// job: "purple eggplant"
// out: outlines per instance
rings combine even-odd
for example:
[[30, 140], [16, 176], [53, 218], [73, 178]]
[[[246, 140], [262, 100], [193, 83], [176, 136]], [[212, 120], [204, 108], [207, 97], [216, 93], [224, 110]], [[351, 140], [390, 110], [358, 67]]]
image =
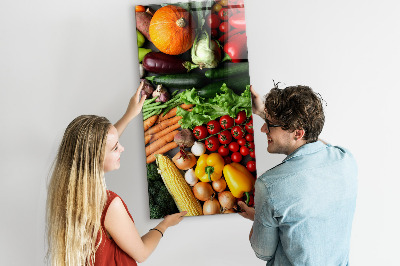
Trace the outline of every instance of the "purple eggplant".
[[192, 63], [175, 56], [162, 53], [163, 52], [150, 52], [144, 57], [142, 63], [144, 69], [150, 72], [161, 74], [173, 74], [184, 73], [188, 72], [193, 69], [198, 67], [198, 65]]

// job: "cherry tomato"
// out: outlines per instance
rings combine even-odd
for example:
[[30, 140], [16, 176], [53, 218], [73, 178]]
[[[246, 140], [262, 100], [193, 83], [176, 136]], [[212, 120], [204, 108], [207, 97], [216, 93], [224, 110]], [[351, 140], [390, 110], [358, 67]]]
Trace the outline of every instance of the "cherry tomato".
[[252, 172], [256, 171], [256, 164], [254, 160], [251, 160], [247, 162], [246, 167], [250, 172]]
[[253, 127], [253, 123], [251, 119], [250, 121], [246, 123], [245, 128], [247, 132], [252, 134], [254, 132]]
[[233, 154], [232, 152], [231, 158], [233, 162], [235, 162], [239, 163], [242, 159], [242, 154], [241, 156], [240, 152], [234, 152]]
[[225, 166], [226, 165], [231, 163], [232, 161], [230, 156], [225, 156], [224, 158], [223, 156], [224, 162]]
[[220, 24], [220, 20], [217, 14], [211, 13], [210, 14], [206, 16], [205, 24], [206, 22], [206, 24], [209, 28], [214, 29], [218, 28]]
[[222, 144], [229, 144], [232, 140], [232, 136], [230, 132], [231, 131], [226, 130], [221, 132], [218, 135], [219, 142]]
[[224, 157], [230, 154], [228, 153], [230, 152], [228, 148], [225, 146], [223, 145], [218, 148], [218, 153], [222, 156]]
[[210, 151], [214, 151], [218, 150], [218, 149], [220, 146], [220, 144], [217, 137], [216, 136], [212, 136], [208, 138], [205, 142], [206, 148]]
[[254, 149], [250, 149], [250, 150], [249, 154], [251, 158], [255, 158], [255, 153]]
[[250, 141], [254, 141], [254, 135], [252, 134], [247, 134], [245, 137], [246, 140], [250, 142]]
[[239, 151], [243, 156], [247, 156], [248, 155], [250, 151], [248, 150], [250, 149], [244, 146], [241, 146]]
[[135, 8], [135, 12], [145, 12], [145, 7], [141, 5], [136, 5]]
[[217, 29], [211, 29], [211, 35], [213, 39], [217, 39], [219, 37], [219, 33]]
[[242, 139], [237, 140], [238, 144], [241, 146], [245, 146], [247, 142], [245, 138], [240, 138]]
[[243, 110], [241, 111], [237, 114], [237, 115], [235, 119], [235, 123], [237, 124], [241, 124], [245, 122], [246, 118], [246, 114], [244, 110]]
[[194, 135], [196, 138], [197, 139], [203, 139], [207, 137], [208, 136], [207, 129], [206, 127], [201, 125], [202, 126], [196, 126], [193, 130]]
[[220, 23], [219, 28], [220, 32], [226, 33], [227, 32], [230, 30], [230, 24], [228, 22], [224, 21], [225, 22]]
[[212, 12], [218, 13], [222, 8], [222, 5], [218, 3], [216, 3], [212, 6], [212, 10], [211, 8]]
[[231, 142], [228, 147], [230, 151], [235, 152], [237, 152], [238, 151], [240, 147], [238, 143], [236, 142]]
[[227, 8], [222, 8], [218, 13], [219, 18], [224, 21], [228, 20], [228, 19], [231, 15], [231, 10]]
[[220, 121], [221, 128], [224, 129], [231, 128], [234, 124], [234, 119], [228, 115], [225, 115], [221, 117], [219, 121]]
[[246, 146], [250, 149], [254, 149], [255, 147], [255, 146], [254, 142], [248, 142]]
[[207, 123], [207, 130], [209, 134], [216, 134], [221, 131], [220, 125], [217, 121], [213, 120], [212, 120]]
[[231, 130], [232, 136], [236, 139], [240, 139], [244, 137], [244, 131], [242, 127], [238, 126], [234, 126]]

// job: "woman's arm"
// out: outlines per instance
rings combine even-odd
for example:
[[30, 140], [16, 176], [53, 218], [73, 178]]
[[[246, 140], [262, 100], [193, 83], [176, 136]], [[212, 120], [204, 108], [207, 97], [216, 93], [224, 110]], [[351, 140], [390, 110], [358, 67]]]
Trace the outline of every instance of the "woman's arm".
[[133, 118], [137, 116], [140, 112], [143, 106], [146, 97], [144, 94], [141, 98], [141, 92], [144, 85], [144, 82], [142, 81], [136, 92], [131, 98], [126, 111], [125, 113], [119, 121], [114, 124], [116, 125], [114, 125], [118, 132], [118, 135], [121, 136], [126, 127]]
[[[139, 234], [133, 222], [127, 212], [120, 198], [116, 197], [111, 203], [107, 211], [104, 224], [107, 231], [119, 247], [135, 260], [140, 263], [146, 260], [155, 249], [157, 246], [162, 236], [160, 232], [153, 230], [150, 231], [142, 237]], [[186, 212], [182, 212], [166, 216], [164, 220], [158, 224], [155, 228], [159, 230], [164, 234], [168, 227], [176, 225], [181, 221]]]

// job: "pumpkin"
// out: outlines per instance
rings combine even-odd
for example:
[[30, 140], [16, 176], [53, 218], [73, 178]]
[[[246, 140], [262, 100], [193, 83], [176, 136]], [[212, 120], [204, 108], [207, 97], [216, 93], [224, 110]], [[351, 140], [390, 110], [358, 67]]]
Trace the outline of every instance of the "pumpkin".
[[149, 30], [150, 38], [153, 43], [161, 52], [172, 55], [182, 54], [191, 48], [193, 44], [195, 36], [195, 23], [190, 13], [182, 7], [171, 5], [163, 6], [155, 12], [150, 22]]

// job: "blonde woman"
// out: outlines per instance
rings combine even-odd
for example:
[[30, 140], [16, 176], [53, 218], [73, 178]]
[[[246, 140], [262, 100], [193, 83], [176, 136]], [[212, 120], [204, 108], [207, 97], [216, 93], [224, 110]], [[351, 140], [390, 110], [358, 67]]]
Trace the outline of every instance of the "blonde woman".
[[187, 212], [183, 212], [167, 216], [157, 226], [141, 237], [123, 200], [116, 194], [106, 189], [104, 174], [110, 171], [117, 170], [120, 166], [120, 155], [125, 150], [119, 141], [119, 137], [132, 119], [140, 113], [145, 97], [140, 98], [143, 82], [130, 101], [126, 112], [120, 120], [113, 126], [106, 118], [92, 115], [85, 115], [77, 117], [70, 123], [65, 131], [56, 159], [48, 189], [47, 208], [47, 234], [49, 247], [48, 256], [51, 265], [108, 265], [137, 265], [136, 262], [144, 262], [156, 247], [167, 228], [178, 224]]

